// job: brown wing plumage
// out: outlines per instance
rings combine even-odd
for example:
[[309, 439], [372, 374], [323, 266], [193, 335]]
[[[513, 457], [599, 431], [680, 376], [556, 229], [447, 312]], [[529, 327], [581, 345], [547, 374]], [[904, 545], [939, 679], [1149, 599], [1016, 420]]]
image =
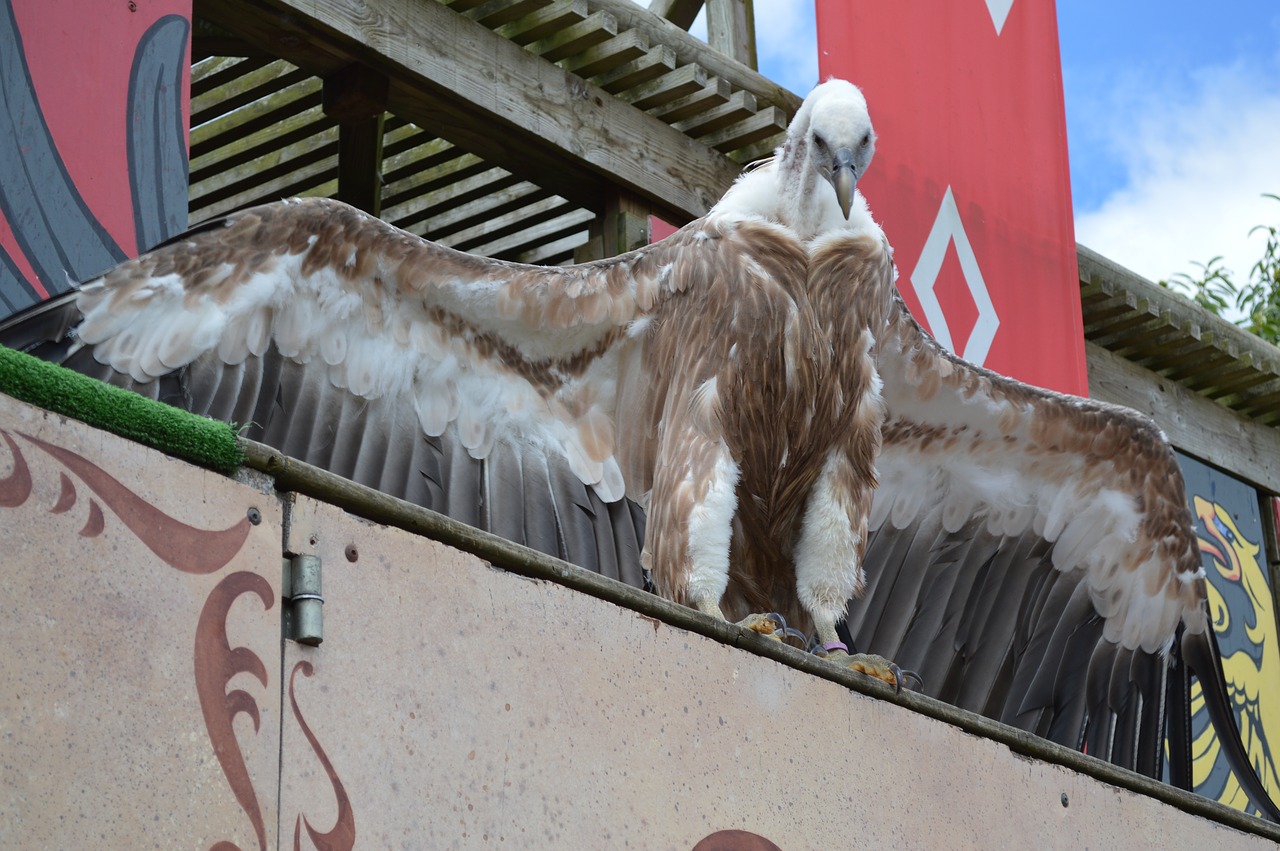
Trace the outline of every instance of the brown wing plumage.
[[665, 395], [686, 377], [685, 363], [670, 364], [664, 376], [649, 376], [672, 335], [682, 336], [682, 353], [699, 358], [703, 349], [681, 324], [706, 306], [692, 307], [717, 280], [727, 299], [751, 245], [776, 237], [780, 229], [723, 218], [695, 223], [662, 243], [611, 260], [565, 269], [519, 266], [467, 255], [422, 241], [342, 204], [317, 198], [250, 209], [202, 227], [85, 285], [80, 295], [41, 309], [41, 317], [7, 323], [4, 340], [138, 392], [245, 426], [245, 433], [304, 460], [639, 586], [644, 517], [636, 502], [648, 498]]
[[963, 362], [935, 344], [896, 299], [880, 356], [887, 413], [872, 523], [867, 595], [851, 605], [850, 630], [855, 640], [920, 671], [927, 691], [941, 698], [1151, 775], [1160, 766], [1167, 657], [1180, 622], [1203, 632], [1203, 576], [1176, 458], [1153, 423], [1129, 410], [1029, 387]]

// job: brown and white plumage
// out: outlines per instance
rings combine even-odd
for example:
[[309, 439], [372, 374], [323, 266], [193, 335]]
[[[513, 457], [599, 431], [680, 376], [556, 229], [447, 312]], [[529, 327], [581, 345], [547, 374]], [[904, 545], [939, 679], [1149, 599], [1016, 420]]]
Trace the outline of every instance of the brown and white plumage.
[[829, 642], [852, 597], [850, 628], [859, 644], [920, 670], [930, 693], [1152, 774], [1160, 765], [1167, 655], [1181, 624], [1193, 649], [1206, 647], [1203, 580], [1176, 461], [1154, 424], [1130, 411], [1030, 388], [953, 358], [914, 322], [894, 291], [890, 249], [855, 186], [874, 152], [874, 133], [860, 92], [833, 80], [807, 97], [774, 161], [742, 177], [710, 213], [660, 243], [610, 260], [562, 269], [523, 266], [465, 255], [419, 239], [334, 201], [293, 201], [237, 212], [84, 285], [76, 302], [38, 311], [0, 336], [92, 374], [217, 417], [251, 425], [247, 433], [300, 458], [633, 584], [640, 583], [640, 548], [661, 594], [733, 617], [776, 608]]

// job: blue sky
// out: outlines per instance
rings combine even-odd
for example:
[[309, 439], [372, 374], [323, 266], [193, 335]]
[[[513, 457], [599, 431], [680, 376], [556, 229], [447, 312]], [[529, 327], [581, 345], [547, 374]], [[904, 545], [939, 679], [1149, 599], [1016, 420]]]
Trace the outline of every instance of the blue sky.
[[[1264, 192], [1280, 194], [1280, 4], [1272, 0], [1228, 0], [1215, 4], [1185, 0], [1057, 0], [1077, 240], [1150, 279], [1166, 278], [1219, 254], [1241, 278], [1261, 253], [1261, 236], [1247, 236], [1253, 224], [1280, 224], [1280, 202], [1262, 198]], [[802, 95], [817, 81], [813, 0], [755, 0], [761, 72]], [[692, 31], [705, 35], [701, 20]], [[980, 0], [939, 0], [944, 2], [984, 2]]]

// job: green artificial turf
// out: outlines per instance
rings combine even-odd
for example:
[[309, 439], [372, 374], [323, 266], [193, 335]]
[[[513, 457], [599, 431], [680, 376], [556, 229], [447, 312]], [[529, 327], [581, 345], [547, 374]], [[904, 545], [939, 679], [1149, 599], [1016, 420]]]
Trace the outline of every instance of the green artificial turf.
[[0, 345], [0, 392], [39, 407], [64, 415], [191, 462], [223, 472], [231, 472], [242, 463], [244, 456], [235, 432], [230, 425], [163, 404]]

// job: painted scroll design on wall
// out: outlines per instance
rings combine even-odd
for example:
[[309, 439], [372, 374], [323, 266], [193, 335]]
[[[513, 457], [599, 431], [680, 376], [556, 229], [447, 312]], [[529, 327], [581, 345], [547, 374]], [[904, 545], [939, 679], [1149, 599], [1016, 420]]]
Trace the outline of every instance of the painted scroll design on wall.
[[[227, 617], [233, 602], [244, 594], [256, 594], [267, 612], [274, 606], [274, 593], [268, 581], [258, 574], [241, 571], [225, 576], [208, 595], [197, 624], [194, 646], [194, 669], [196, 690], [210, 741], [232, 792], [254, 828], [259, 848], [267, 848], [267, 829], [233, 725], [236, 714], [248, 714], [257, 733], [260, 721], [257, 701], [242, 689], [226, 692], [228, 682], [238, 673], [249, 673], [268, 687], [267, 669], [260, 657], [247, 647], [231, 648], [227, 634]], [[56, 515], [67, 514], [80, 499], [73, 476], [91, 491], [85, 524], [78, 534], [93, 539], [105, 531], [104, 505], [161, 561], [179, 571], [191, 574], [211, 574], [225, 567], [242, 549], [252, 527], [247, 516], [224, 530], [203, 530], [181, 522], [147, 502], [105, 470], [78, 453], [19, 431], [16, 435], [54, 459], [65, 469], [59, 472], [59, 496], [49, 512]], [[14, 435], [0, 428], [0, 436], [12, 460], [12, 470], [0, 479], [0, 508], [14, 508], [26, 503], [35, 489], [30, 467]], [[212, 846], [219, 851], [229, 851], [237, 846], [224, 842]]]
[[304, 677], [310, 678], [314, 673], [314, 667], [310, 662], [303, 660], [295, 664], [290, 674], [288, 688], [289, 698], [294, 717], [331, 783], [338, 807], [338, 814], [334, 827], [326, 833], [318, 832], [303, 815], [299, 814], [295, 822], [293, 849], [301, 849], [301, 831], [303, 827], [314, 844], [321, 851], [348, 851], [355, 845], [355, 829], [354, 814], [349, 797], [330, 760], [304, 718], [298, 705], [295, 690], [295, 679], [300, 671]]

